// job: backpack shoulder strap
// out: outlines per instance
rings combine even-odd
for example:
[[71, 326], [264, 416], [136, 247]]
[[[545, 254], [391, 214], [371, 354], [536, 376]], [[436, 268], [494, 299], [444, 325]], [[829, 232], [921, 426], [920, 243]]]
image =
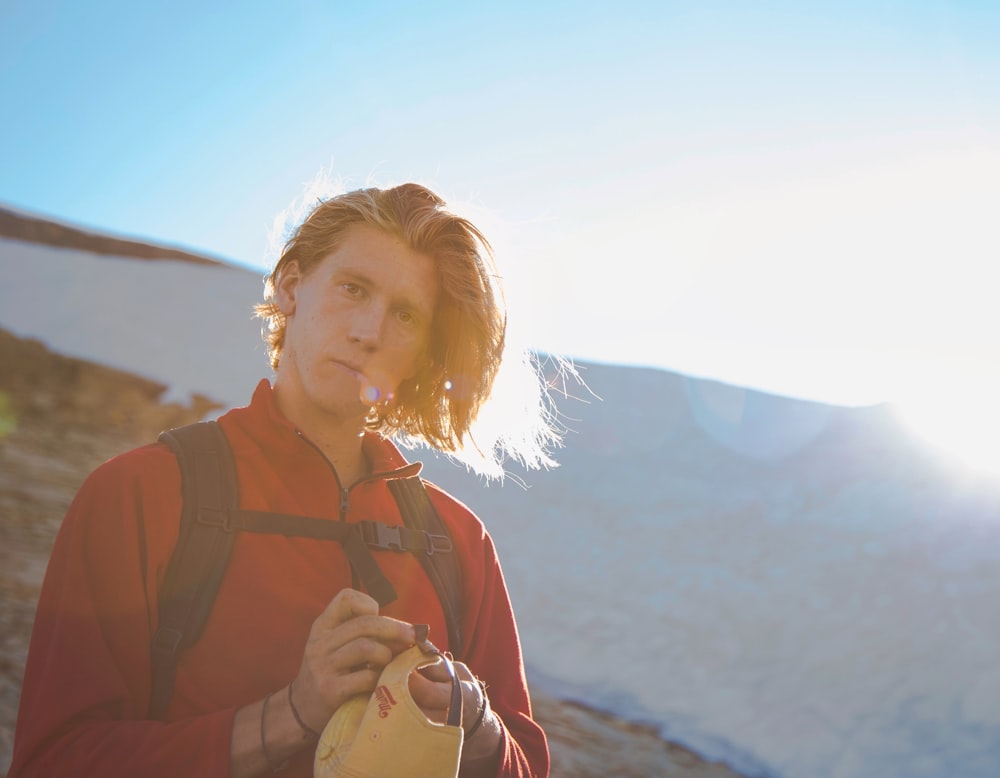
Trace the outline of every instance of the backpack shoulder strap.
[[408, 528], [425, 531], [429, 538], [447, 538], [447, 547], [435, 549], [435, 544], [429, 543], [426, 552], [417, 554], [440, 599], [447, 625], [450, 651], [455, 656], [460, 657], [463, 651], [461, 621], [462, 610], [461, 598], [462, 588], [457, 556], [452, 547], [451, 534], [431, 501], [421, 478], [414, 476], [406, 478], [391, 479], [387, 483], [399, 507], [403, 520]]
[[[226, 519], [228, 512], [238, 507], [238, 484], [232, 454], [224, 434], [216, 422], [201, 422], [163, 432], [158, 439], [171, 447], [177, 458], [181, 472], [183, 503], [178, 541], [167, 568], [159, 597], [158, 624], [151, 646], [152, 684], [149, 716], [154, 719], [162, 718], [172, 693], [180, 651], [192, 645], [200, 638], [225, 572], [236, 534]], [[199, 515], [208, 520], [198, 521]]]

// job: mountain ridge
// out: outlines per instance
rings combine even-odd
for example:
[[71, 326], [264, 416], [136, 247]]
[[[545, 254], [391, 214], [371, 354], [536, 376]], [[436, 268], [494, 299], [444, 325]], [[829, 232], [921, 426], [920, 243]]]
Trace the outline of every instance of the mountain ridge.
[[228, 263], [194, 252], [130, 238], [111, 236], [37, 215], [31, 215], [0, 204], [0, 236], [12, 239], [61, 248], [73, 248], [98, 254], [154, 260], [177, 260], [206, 265], [223, 265]]

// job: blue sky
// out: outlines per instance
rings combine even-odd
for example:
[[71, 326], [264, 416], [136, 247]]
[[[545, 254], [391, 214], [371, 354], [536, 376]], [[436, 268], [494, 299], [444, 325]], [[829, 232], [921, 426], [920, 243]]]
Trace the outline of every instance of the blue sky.
[[1000, 387], [995, 367], [1000, 327], [989, 271], [1000, 255], [996, 216], [1000, 202], [1000, 4], [983, 2], [677, 3], [236, 3], [0, 2], [1, 203], [92, 227], [182, 245], [255, 267], [265, 268], [273, 221], [322, 170], [348, 187], [419, 180], [483, 222], [495, 243], [523, 337], [539, 348], [604, 361], [655, 365], [790, 395], [848, 404], [904, 399], [932, 414], [970, 405], [969, 391]]

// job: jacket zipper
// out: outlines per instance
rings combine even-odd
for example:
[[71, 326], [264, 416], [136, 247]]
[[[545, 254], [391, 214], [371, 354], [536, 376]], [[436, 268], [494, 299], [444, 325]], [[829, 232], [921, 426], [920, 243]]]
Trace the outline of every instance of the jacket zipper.
[[342, 484], [339, 474], [333, 464], [322, 450], [299, 430], [295, 429], [298, 437], [319, 453], [323, 460], [329, 468], [334, 476], [337, 486], [339, 494], [339, 521], [345, 522], [349, 508], [349, 489]]
[[346, 521], [350, 505], [350, 491], [353, 487], [365, 482], [373, 480], [385, 479], [397, 472], [413, 465], [408, 464], [394, 471], [372, 473], [360, 479], [352, 487], [344, 487], [336, 468], [319, 446], [303, 434], [300, 430], [296, 429], [296, 435], [302, 440], [318, 452], [333, 474], [339, 491], [339, 521]]

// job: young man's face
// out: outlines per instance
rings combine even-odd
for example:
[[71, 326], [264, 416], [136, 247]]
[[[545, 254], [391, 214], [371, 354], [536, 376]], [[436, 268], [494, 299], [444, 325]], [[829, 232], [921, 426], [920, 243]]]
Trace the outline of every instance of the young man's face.
[[294, 264], [283, 274], [276, 290], [276, 300], [286, 319], [286, 335], [275, 384], [283, 410], [299, 424], [317, 413], [331, 415], [339, 420], [364, 419], [371, 405], [391, 400], [402, 381], [415, 375], [428, 350], [439, 285], [433, 259], [413, 250], [395, 238], [365, 224], [350, 227], [338, 249], [320, 261], [305, 277]]

